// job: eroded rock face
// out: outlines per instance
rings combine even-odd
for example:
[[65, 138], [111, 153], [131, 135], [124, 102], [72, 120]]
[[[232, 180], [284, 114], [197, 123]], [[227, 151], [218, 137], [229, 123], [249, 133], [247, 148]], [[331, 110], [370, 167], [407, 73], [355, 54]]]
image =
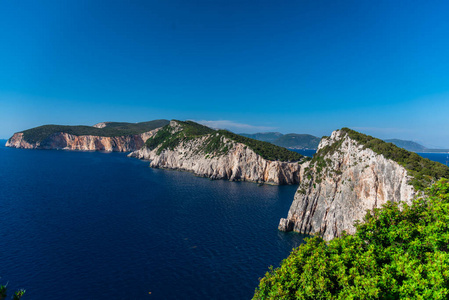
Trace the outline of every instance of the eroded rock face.
[[8, 147], [17, 148], [30, 149], [34, 149], [36, 148], [36, 144], [29, 143], [23, 139], [23, 133], [16, 133], [6, 142], [5, 146]]
[[[322, 139], [318, 148], [317, 154], [325, 154], [321, 160], [314, 159], [309, 166], [304, 166], [304, 174], [286, 219], [281, 219], [279, 229], [283, 231], [295, 231], [307, 234], [320, 233], [325, 240], [340, 236], [343, 231], [351, 234], [355, 232], [354, 220], [362, 220], [368, 209], [379, 208], [388, 201], [398, 202], [403, 201], [410, 203], [416, 193], [413, 187], [408, 183], [410, 179], [405, 168], [395, 162], [375, 153], [371, 149], [366, 149], [348, 136], [345, 132], [338, 130], [332, 133], [331, 137]], [[331, 146], [335, 147], [332, 151], [326, 151]]]
[[248, 181], [260, 183], [283, 184], [299, 184], [300, 178], [301, 164], [297, 162], [292, 163], [266, 160], [245, 145], [228, 139], [223, 140], [222, 142], [229, 145], [229, 149], [226, 154], [206, 154], [200, 149], [209, 135], [181, 143], [172, 150], [166, 149], [157, 154], [157, 149], [151, 150], [145, 147], [137, 151], [131, 153], [129, 156], [141, 159], [150, 160], [150, 167], [190, 171], [197, 175], [215, 179], [227, 179], [231, 181]]
[[133, 135], [114, 137], [92, 136], [91, 135], [79, 136], [64, 133], [62, 132], [53, 134], [41, 142], [33, 143], [27, 142], [23, 137], [23, 133], [16, 133], [7, 141], [6, 145], [7, 147], [31, 149], [55, 149], [74, 150], [97, 151], [101, 150], [106, 151], [127, 152], [134, 151], [141, 148], [147, 139], [153, 136], [159, 129], [157, 129], [137, 135]]

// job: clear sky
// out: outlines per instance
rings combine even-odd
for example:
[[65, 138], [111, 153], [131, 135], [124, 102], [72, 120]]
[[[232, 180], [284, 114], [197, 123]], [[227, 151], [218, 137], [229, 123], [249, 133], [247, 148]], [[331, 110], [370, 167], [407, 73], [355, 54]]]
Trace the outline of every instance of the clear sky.
[[429, 146], [449, 147], [449, 1], [330, 1], [292, 0], [254, 1], [210, 0], [206, 1], [172, 0], [124, 1], [66, 0], [0, 0], [0, 138], [8, 138], [15, 132], [45, 124], [93, 124], [103, 121], [121, 121], [136, 122], [162, 118], [201, 121], [238, 132], [275, 131], [328, 135], [335, 129], [349, 127], [377, 137], [411, 139]]

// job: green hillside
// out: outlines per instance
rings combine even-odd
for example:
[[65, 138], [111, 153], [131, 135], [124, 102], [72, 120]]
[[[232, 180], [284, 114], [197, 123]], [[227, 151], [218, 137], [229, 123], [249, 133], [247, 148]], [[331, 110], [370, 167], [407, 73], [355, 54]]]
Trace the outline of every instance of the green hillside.
[[170, 122], [167, 120], [156, 120], [152, 121], [137, 123], [109, 122], [105, 128], [99, 128], [81, 125], [77, 126], [63, 125], [45, 125], [23, 131], [25, 141], [31, 143], [41, 142], [51, 135], [57, 133], [62, 132], [78, 136], [87, 135], [111, 137], [116, 136], [122, 136], [140, 134], [166, 125]]
[[182, 121], [174, 120], [183, 128], [179, 131], [175, 132], [173, 127], [168, 125], [163, 128], [153, 137], [147, 140], [146, 145], [151, 150], [158, 148], [157, 155], [166, 149], [173, 149], [182, 142], [201, 137], [208, 136], [205, 140], [195, 151], [202, 152], [213, 155], [223, 155], [228, 152], [232, 145], [225, 142], [225, 138], [229, 139], [236, 142], [244, 144], [261, 156], [268, 160], [291, 161], [298, 161], [306, 159], [300, 154], [272, 144], [270, 143], [256, 140], [233, 133], [226, 130], [215, 130], [200, 124], [190, 121]]

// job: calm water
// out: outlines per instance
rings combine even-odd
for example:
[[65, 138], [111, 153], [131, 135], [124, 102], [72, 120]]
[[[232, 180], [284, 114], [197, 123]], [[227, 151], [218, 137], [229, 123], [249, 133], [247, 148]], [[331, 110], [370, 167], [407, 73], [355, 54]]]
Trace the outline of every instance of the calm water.
[[[129, 158], [119, 153], [80, 152], [12, 149], [4, 147], [4, 140], [0, 145], [0, 259], [0, 283], [9, 282], [10, 289], [27, 288], [25, 299], [250, 299], [258, 282], [258, 278], [263, 276], [269, 265], [276, 265], [304, 240], [301, 234], [277, 232], [278, 219], [286, 215], [297, 186], [259, 186], [255, 184], [230, 182], [222, 180], [212, 181], [183, 172], [150, 169], [147, 162]], [[447, 154], [428, 153], [421, 156], [445, 163]], [[299, 153], [313, 156], [313, 151], [307, 150]]]
[[447, 153], [417, 153], [421, 156], [428, 159], [439, 162], [443, 164], [448, 165], [449, 161], [449, 154]]
[[212, 181], [183, 172], [148, 169], [148, 163], [127, 157], [121, 153], [75, 152], [50, 150], [29, 150], [5, 148], [2, 141], [0, 149], [0, 283], [9, 282], [10, 289], [27, 288], [26, 299], [250, 299], [258, 282], [270, 265], [278, 265], [304, 238], [298, 234], [277, 232], [278, 218], [286, 216], [297, 186], [275, 186], [230, 182], [222, 180]]

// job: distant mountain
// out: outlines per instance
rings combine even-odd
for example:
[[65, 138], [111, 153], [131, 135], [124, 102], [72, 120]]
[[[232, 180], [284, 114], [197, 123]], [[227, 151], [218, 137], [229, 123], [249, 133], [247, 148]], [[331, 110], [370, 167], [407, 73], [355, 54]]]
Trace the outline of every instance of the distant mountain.
[[415, 142], [411, 141], [396, 139], [387, 139], [389, 140], [385, 140], [385, 142], [392, 143], [397, 146], [401, 148], [403, 148], [409, 151], [418, 152], [424, 152], [427, 148], [424, 146]]
[[289, 133], [291, 134], [286, 134], [282, 136], [273, 142], [273, 144], [283, 147], [289, 148], [302, 149], [317, 149], [318, 145], [320, 141], [320, 138], [307, 134], [301, 134]]
[[316, 149], [320, 141], [320, 138], [307, 134], [294, 134], [296, 133], [285, 134], [285, 135], [278, 132], [266, 132], [264, 133], [258, 133], [252, 134], [240, 133], [239, 135], [262, 141], [269, 142], [275, 145], [287, 148], [294, 149]]
[[238, 134], [240, 135], [257, 140], [262, 141], [268, 142], [272, 143], [278, 139], [283, 136], [283, 134], [278, 132], [264, 132], [262, 133], [248, 134], [244, 133]]
[[396, 139], [388, 139], [384, 142], [392, 143], [397, 146], [406, 150], [414, 152], [432, 152], [436, 153], [441, 152], [449, 152], [449, 149], [430, 149], [418, 143], [412, 141]]

